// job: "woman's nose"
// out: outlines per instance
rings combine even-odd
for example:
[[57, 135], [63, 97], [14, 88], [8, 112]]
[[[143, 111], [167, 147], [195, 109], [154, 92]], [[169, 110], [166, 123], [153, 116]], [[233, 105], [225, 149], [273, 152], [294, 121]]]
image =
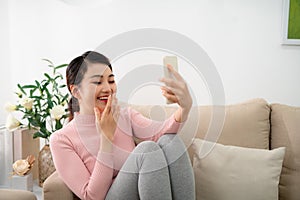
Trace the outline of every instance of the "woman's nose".
[[102, 91], [104, 92], [108, 92], [112, 90], [109, 84], [110, 83], [104, 82], [102, 86]]

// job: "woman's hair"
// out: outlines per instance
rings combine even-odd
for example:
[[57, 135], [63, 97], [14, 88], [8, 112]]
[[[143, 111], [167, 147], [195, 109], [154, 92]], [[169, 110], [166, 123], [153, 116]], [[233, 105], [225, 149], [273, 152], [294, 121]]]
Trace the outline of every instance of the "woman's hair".
[[[86, 73], [87, 69], [89, 63], [99, 63], [107, 65], [112, 71], [112, 67], [108, 58], [101, 54], [97, 52], [93, 51], [88, 51], [83, 54], [82, 55], [77, 57], [70, 62], [66, 70], [66, 77], [68, 90], [71, 92], [71, 88], [70, 90], [71, 85], [75, 85], [79, 86], [82, 81], [83, 78], [85, 73]], [[78, 99], [73, 96], [72, 96], [68, 104], [69, 114], [69, 121], [73, 120], [74, 112], [78, 112], [80, 110], [79, 105]]]

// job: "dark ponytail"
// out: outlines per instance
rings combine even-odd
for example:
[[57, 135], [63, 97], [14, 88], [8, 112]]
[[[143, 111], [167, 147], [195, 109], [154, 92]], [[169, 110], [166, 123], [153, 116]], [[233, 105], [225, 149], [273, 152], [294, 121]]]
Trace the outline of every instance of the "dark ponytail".
[[[77, 57], [70, 62], [66, 70], [66, 76], [68, 89], [71, 93], [71, 85], [75, 85], [79, 86], [87, 70], [88, 64], [91, 63], [97, 63], [106, 64], [112, 71], [112, 67], [108, 58], [101, 54], [97, 52], [93, 51], [88, 51], [83, 54], [82, 55]], [[69, 116], [69, 121], [71, 121], [72, 120], [74, 116], [74, 112], [79, 112], [80, 110], [78, 99], [76, 97], [72, 96], [68, 104]]]
[[71, 121], [72, 120], [74, 116], [74, 112], [79, 112], [79, 103], [77, 99], [77, 97], [76, 99], [73, 95], [68, 103], [68, 109], [70, 114], [69, 117], [69, 121]]

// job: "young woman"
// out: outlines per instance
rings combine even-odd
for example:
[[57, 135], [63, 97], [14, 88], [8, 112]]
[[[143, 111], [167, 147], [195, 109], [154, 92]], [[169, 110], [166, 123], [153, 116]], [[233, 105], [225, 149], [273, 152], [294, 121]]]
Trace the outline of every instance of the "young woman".
[[[128, 107], [120, 108], [116, 98], [117, 87], [109, 60], [103, 55], [93, 51], [89, 51], [71, 61], [66, 70], [67, 85], [72, 97], [69, 104], [70, 116], [70, 122], [61, 129], [53, 134], [50, 139], [50, 145], [56, 169], [61, 178], [72, 191], [81, 199], [110, 199], [115, 200], [124, 199], [128, 200], [143, 199], [195, 199], [195, 189], [193, 172], [189, 158], [183, 143], [176, 134], [180, 125], [187, 117], [192, 104], [191, 96], [183, 79], [172, 67], [168, 66], [169, 71], [175, 76], [176, 80], [163, 78], [160, 80], [166, 85], [161, 87], [163, 95], [169, 100], [179, 105], [178, 110], [169, 118], [163, 122], [153, 121], [144, 117], [136, 111]], [[143, 141], [136, 146], [133, 138], [137, 138]]]

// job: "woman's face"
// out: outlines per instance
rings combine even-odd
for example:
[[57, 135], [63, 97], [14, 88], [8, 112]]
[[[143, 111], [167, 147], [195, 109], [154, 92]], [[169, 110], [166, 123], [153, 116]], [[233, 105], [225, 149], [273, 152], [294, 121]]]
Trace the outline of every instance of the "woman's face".
[[87, 70], [79, 87], [77, 87], [78, 96], [77, 99], [79, 100], [80, 112], [82, 114], [94, 114], [94, 106], [98, 107], [103, 111], [105, 107], [108, 99], [108, 96], [116, 92], [117, 88], [111, 69], [107, 65], [99, 63], [92, 63], [88, 65]]

